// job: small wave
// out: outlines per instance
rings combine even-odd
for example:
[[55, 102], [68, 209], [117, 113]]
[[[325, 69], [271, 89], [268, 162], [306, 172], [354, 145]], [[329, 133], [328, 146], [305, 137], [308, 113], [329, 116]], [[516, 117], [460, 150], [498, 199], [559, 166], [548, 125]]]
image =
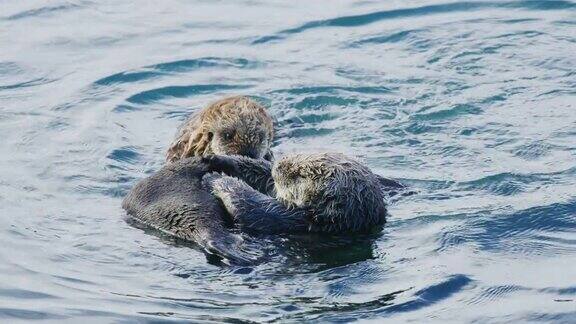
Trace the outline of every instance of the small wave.
[[83, 7], [76, 4], [69, 3], [65, 4], [56, 6], [50, 6], [39, 8], [23, 11], [22, 12], [5, 17], [4, 19], [9, 20], [20, 20], [20, 19], [36, 17], [51, 14], [58, 12], [67, 11], [77, 9]]
[[480, 295], [470, 300], [469, 304], [481, 304], [495, 301], [495, 300], [503, 298], [512, 293], [520, 291], [529, 290], [523, 287], [512, 285], [503, 285], [501, 286], [497, 286], [491, 287], [484, 289]]
[[458, 274], [450, 277], [441, 283], [427, 287], [415, 293], [416, 298], [410, 301], [383, 309], [380, 313], [384, 314], [402, 312], [409, 312], [418, 310], [422, 308], [427, 307], [449, 298], [454, 295], [460, 292], [473, 283], [473, 280], [467, 276], [462, 274]]
[[377, 44], [390, 43], [394, 43], [402, 41], [415, 34], [423, 30], [414, 29], [416, 30], [405, 30], [386, 35], [376, 36], [363, 39], [354, 42], [349, 45], [349, 47], [359, 47], [366, 44]]
[[[512, 252], [523, 254], [540, 254], [550, 251], [557, 253], [564, 251], [568, 252], [574, 249], [574, 241], [566, 241], [562, 243], [552, 237], [547, 237], [545, 233], [562, 232], [572, 232], [576, 225], [576, 201], [565, 203], [557, 203], [546, 206], [540, 206], [499, 216], [493, 214], [467, 215], [463, 224], [451, 228], [443, 233], [440, 237], [440, 246], [438, 250], [446, 250], [456, 245], [469, 244], [483, 251]], [[552, 213], [556, 217], [549, 217]]]
[[325, 136], [330, 134], [336, 131], [335, 129], [323, 128], [308, 127], [306, 128], [297, 128], [289, 130], [282, 132], [281, 136], [284, 137], [293, 138], [316, 137]]
[[435, 111], [424, 113], [418, 113], [412, 116], [416, 120], [445, 120], [453, 118], [457, 118], [463, 115], [477, 115], [483, 112], [481, 108], [473, 104], [456, 104], [446, 109], [436, 109]]
[[315, 96], [306, 97], [300, 101], [296, 103], [293, 107], [294, 109], [305, 110], [313, 109], [322, 107], [333, 106], [338, 106], [345, 107], [353, 105], [358, 103], [357, 99], [350, 98], [346, 98], [338, 96], [319, 95]]
[[555, 147], [552, 145], [543, 141], [533, 141], [535, 142], [520, 145], [516, 147], [513, 151], [516, 156], [523, 158], [527, 160], [532, 160], [543, 157], [551, 153]]
[[[0, 90], [8, 90], [32, 87], [47, 84], [57, 81], [59, 79], [45, 77], [45, 76], [38, 75], [41, 73], [35, 69], [26, 68], [15, 62], [0, 62]], [[8, 81], [4, 84], [2, 84], [4, 80]]]
[[56, 296], [40, 292], [22, 289], [0, 289], [0, 296], [3, 296], [3, 298], [16, 299], [32, 300], [33, 299], [53, 299], [57, 298]]
[[205, 94], [224, 91], [228, 90], [247, 89], [251, 87], [251, 85], [237, 85], [215, 84], [206, 84], [202, 85], [178, 86], [170, 86], [144, 91], [131, 96], [125, 100], [128, 102], [134, 104], [147, 104], [167, 98], [184, 98], [196, 95]]
[[279, 121], [278, 125], [285, 128], [287, 127], [292, 128], [296, 128], [308, 126], [313, 126], [323, 122], [333, 120], [337, 118], [337, 114], [325, 113], [318, 113], [316, 114], [310, 113], [306, 114], [303, 114], [293, 118], [289, 118], [285, 120]]
[[136, 148], [134, 147], [122, 147], [124, 148], [115, 149], [106, 157], [112, 160], [124, 163], [134, 164], [138, 163], [141, 159], [141, 154], [137, 152]]
[[163, 73], [155, 71], [129, 71], [125, 72], [121, 72], [101, 79], [96, 81], [95, 84], [100, 85], [109, 85], [121, 83], [131, 83], [140, 81], [154, 78], [163, 75]]
[[546, 322], [555, 323], [574, 323], [576, 320], [576, 311], [569, 311], [567, 312], [554, 313], [532, 312], [526, 316], [522, 317], [522, 321]]
[[488, 192], [504, 196], [513, 195], [524, 191], [524, 187], [532, 183], [544, 181], [545, 177], [532, 174], [527, 175], [507, 173], [498, 174], [487, 176], [477, 180], [460, 183], [459, 186], [464, 190], [468, 190], [472, 191], [477, 190], [485, 190]]
[[56, 81], [44, 78], [37, 78], [35, 79], [34, 79], [17, 83], [8, 85], [0, 85], [0, 90], [4, 90], [22, 88], [29, 87], [46, 84]]
[[99, 85], [110, 85], [137, 82], [152, 79], [173, 73], [181, 73], [188, 72], [203, 68], [213, 68], [217, 67], [222, 68], [230, 67], [242, 69], [248, 69], [258, 67], [260, 63], [241, 58], [228, 58], [207, 57], [203, 58], [180, 60], [171, 62], [161, 63], [144, 67], [134, 71], [126, 71], [114, 74], [95, 81], [94, 84]]
[[174, 319], [185, 320], [186, 322], [199, 323], [238, 323], [255, 324], [259, 322], [249, 320], [241, 318], [233, 317], [210, 315], [193, 315], [185, 313], [175, 312], [148, 312], [140, 311], [139, 314], [151, 316], [158, 319], [162, 322], [168, 319]]
[[[288, 312], [297, 312], [292, 314], [288, 314], [275, 319], [275, 321], [288, 321], [307, 322], [312, 320], [316, 321], [341, 322], [346, 322], [355, 319], [357, 320], [359, 316], [366, 318], [368, 314], [374, 313], [384, 308], [390, 307], [397, 296], [406, 290], [400, 290], [394, 292], [382, 295], [364, 302], [336, 302], [331, 305], [317, 305], [321, 300], [314, 298], [292, 298], [292, 302], [297, 302], [296, 305], [290, 305]], [[314, 306], [311, 310], [298, 312], [300, 306]]]
[[27, 320], [50, 320], [65, 319], [69, 317], [46, 312], [29, 310], [27, 309], [0, 307], [0, 318], [16, 319]]
[[340, 92], [356, 93], [363, 94], [381, 94], [386, 93], [392, 91], [390, 88], [382, 86], [359, 86], [355, 87], [351, 86], [318, 86], [316, 87], [298, 87], [287, 89], [281, 89], [270, 92], [270, 94], [285, 93], [294, 95], [311, 94], [336, 94]]
[[270, 42], [280, 40], [292, 34], [297, 34], [312, 29], [330, 27], [356, 27], [374, 23], [380, 21], [384, 20], [423, 16], [456, 12], [497, 8], [512, 9], [541, 10], [557, 10], [568, 9], [576, 7], [575, 3], [568, 1], [555, 0], [548, 1], [537, 0], [533, 1], [493, 2], [460, 2], [445, 4], [431, 5], [412, 8], [373, 12], [372, 13], [340, 17], [323, 20], [313, 21], [304, 24], [298, 27], [284, 30], [279, 32], [275, 35], [264, 36], [253, 41], [252, 44], [261, 44]]

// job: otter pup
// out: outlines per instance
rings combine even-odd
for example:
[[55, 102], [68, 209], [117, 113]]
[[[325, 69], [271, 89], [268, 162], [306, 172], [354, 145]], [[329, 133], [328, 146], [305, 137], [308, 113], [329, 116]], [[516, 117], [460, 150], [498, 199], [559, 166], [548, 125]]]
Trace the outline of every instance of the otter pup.
[[199, 156], [180, 160], [165, 166], [158, 172], [136, 184], [122, 202], [122, 206], [133, 219], [183, 240], [195, 242], [210, 254], [215, 254], [234, 264], [251, 264], [256, 257], [252, 254], [247, 252], [240, 236], [230, 233], [230, 218], [217, 199], [202, 184], [201, 179], [208, 171], [208, 167]]
[[269, 160], [273, 159], [270, 148], [273, 137], [273, 126], [272, 119], [262, 105], [245, 96], [235, 96], [222, 99], [214, 102], [204, 109], [192, 115], [180, 128], [176, 138], [167, 151], [166, 161], [170, 163], [186, 157], [197, 156], [202, 156], [210, 154], [235, 155], [242, 155], [257, 159], [263, 158]]
[[[384, 193], [381, 186], [387, 182], [398, 184], [392, 180], [384, 179], [371, 172], [368, 168], [357, 161], [342, 154], [332, 153], [296, 154], [285, 157], [275, 163], [270, 171], [270, 163], [250, 160], [244, 157], [218, 156], [204, 158], [212, 171], [223, 172], [230, 176], [214, 174], [205, 176], [203, 181], [222, 202], [228, 212], [243, 229], [262, 233], [305, 232], [339, 233], [368, 232], [380, 228], [385, 224], [387, 213]], [[243, 181], [231, 176], [240, 177]]]

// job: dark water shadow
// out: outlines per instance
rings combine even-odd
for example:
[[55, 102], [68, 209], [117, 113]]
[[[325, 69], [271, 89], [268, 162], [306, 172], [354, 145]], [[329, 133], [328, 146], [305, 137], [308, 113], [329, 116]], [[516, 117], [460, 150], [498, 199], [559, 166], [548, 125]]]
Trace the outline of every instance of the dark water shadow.
[[[186, 247], [198, 252], [203, 253], [206, 258], [206, 262], [211, 265], [222, 267], [230, 265], [220, 256], [209, 253], [194, 242], [182, 239], [160, 230], [154, 228], [135, 219], [128, 216], [125, 216], [126, 223], [135, 228], [142, 230], [145, 234], [157, 237], [161, 242], [171, 246], [182, 247]], [[192, 274], [180, 273], [176, 273], [176, 277], [187, 278]]]
[[[204, 250], [194, 242], [181, 239], [142, 223], [126, 215], [124, 220], [131, 226], [141, 230], [146, 234], [158, 237], [163, 243], [173, 246], [187, 247], [204, 254], [208, 264], [220, 267], [227, 267], [232, 266], [232, 271], [237, 274], [250, 274], [257, 265], [265, 263], [275, 263], [282, 264], [281, 268], [284, 270], [300, 272], [318, 272], [357, 263], [368, 260], [375, 259], [374, 246], [375, 242], [381, 237], [381, 233], [366, 235], [337, 235], [315, 234], [280, 235], [251, 235], [242, 233], [236, 228], [230, 228], [231, 232], [242, 236], [244, 241], [243, 246], [246, 250], [258, 255], [253, 264], [249, 265], [231, 265], [228, 260]], [[193, 274], [179, 273], [179, 277], [186, 278]]]
[[374, 246], [375, 242], [381, 237], [381, 233], [365, 235], [361, 234], [349, 235], [307, 234], [292, 235], [286, 236], [282, 243], [277, 245], [278, 252], [286, 256], [288, 264], [297, 265], [295, 264], [316, 265], [312, 268], [313, 273], [357, 263], [368, 260], [375, 259]]

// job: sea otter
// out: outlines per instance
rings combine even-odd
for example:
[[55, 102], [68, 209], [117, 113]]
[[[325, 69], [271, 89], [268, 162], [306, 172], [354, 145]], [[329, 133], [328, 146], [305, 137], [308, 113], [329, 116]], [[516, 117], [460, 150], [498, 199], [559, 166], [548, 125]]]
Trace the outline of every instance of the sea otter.
[[[253, 264], [262, 254], [248, 248], [239, 235], [233, 233], [231, 226], [235, 220], [242, 229], [263, 233], [306, 233], [310, 232], [327, 233], [339, 233], [368, 232], [383, 225], [385, 221], [386, 209], [381, 178], [356, 161], [339, 154], [290, 155], [273, 165], [264, 159], [257, 160], [242, 156], [215, 156], [186, 158], [164, 166], [160, 171], [136, 184], [125, 198], [122, 205], [129, 215], [138, 221], [181, 239], [194, 242], [211, 254], [223, 257], [226, 262], [234, 264]], [[212, 173], [216, 171], [226, 173], [244, 180]], [[385, 183], [401, 185], [392, 180], [385, 179]]]
[[212, 103], [207, 107], [192, 115], [180, 128], [176, 138], [170, 146], [167, 152], [166, 160], [170, 163], [186, 157], [197, 156], [202, 156], [210, 154], [235, 155], [247, 156], [256, 159], [263, 158], [267, 160], [272, 160], [272, 154], [270, 149], [274, 134], [272, 119], [263, 106], [246, 96], [235, 96], [222, 99]]
[[199, 156], [180, 160], [165, 166], [158, 172], [136, 184], [122, 202], [122, 206], [133, 219], [183, 240], [195, 242], [207, 252], [224, 258], [225, 262], [236, 264], [251, 264], [257, 259], [256, 254], [248, 251], [240, 236], [232, 233], [229, 227], [230, 218], [217, 199], [206, 188], [202, 186], [201, 179], [208, 171], [208, 167]]
[[404, 187], [395, 181], [383, 178], [373, 173], [361, 163], [342, 154], [334, 153], [289, 155], [276, 162], [273, 166], [269, 163], [238, 156], [213, 156], [204, 158], [211, 171], [222, 172], [228, 176], [213, 173], [205, 176], [203, 181], [222, 202], [228, 212], [240, 226], [244, 230], [263, 233], [289, 233], [304, 232], [339, 233], [370, 232], [380, 228], [385, 224], [387, 214], [384, 185], [397, 188]]

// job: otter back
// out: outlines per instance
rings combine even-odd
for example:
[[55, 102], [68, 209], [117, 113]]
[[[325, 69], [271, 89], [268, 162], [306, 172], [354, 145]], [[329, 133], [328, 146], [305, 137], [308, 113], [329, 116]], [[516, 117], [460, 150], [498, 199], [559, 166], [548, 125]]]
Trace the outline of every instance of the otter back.
[[134, 186], [124, 200], [122, 206], [133, 219], [168, 234], [187, 241], [195, 242], [207, 252], [223, 257], [227, 261], [238, 264], [251, 263], [254, 258], [241, 249], [242, 242], [241, 238], [231, 233], [227, 227], [228, 215], [214, 196], [202, 187], [201, 179], [203, 175], [207, 173], [207, 168], [199, 158], [194, 157], [182, 160], [164, 167], [152, 176], [142, 180]]

